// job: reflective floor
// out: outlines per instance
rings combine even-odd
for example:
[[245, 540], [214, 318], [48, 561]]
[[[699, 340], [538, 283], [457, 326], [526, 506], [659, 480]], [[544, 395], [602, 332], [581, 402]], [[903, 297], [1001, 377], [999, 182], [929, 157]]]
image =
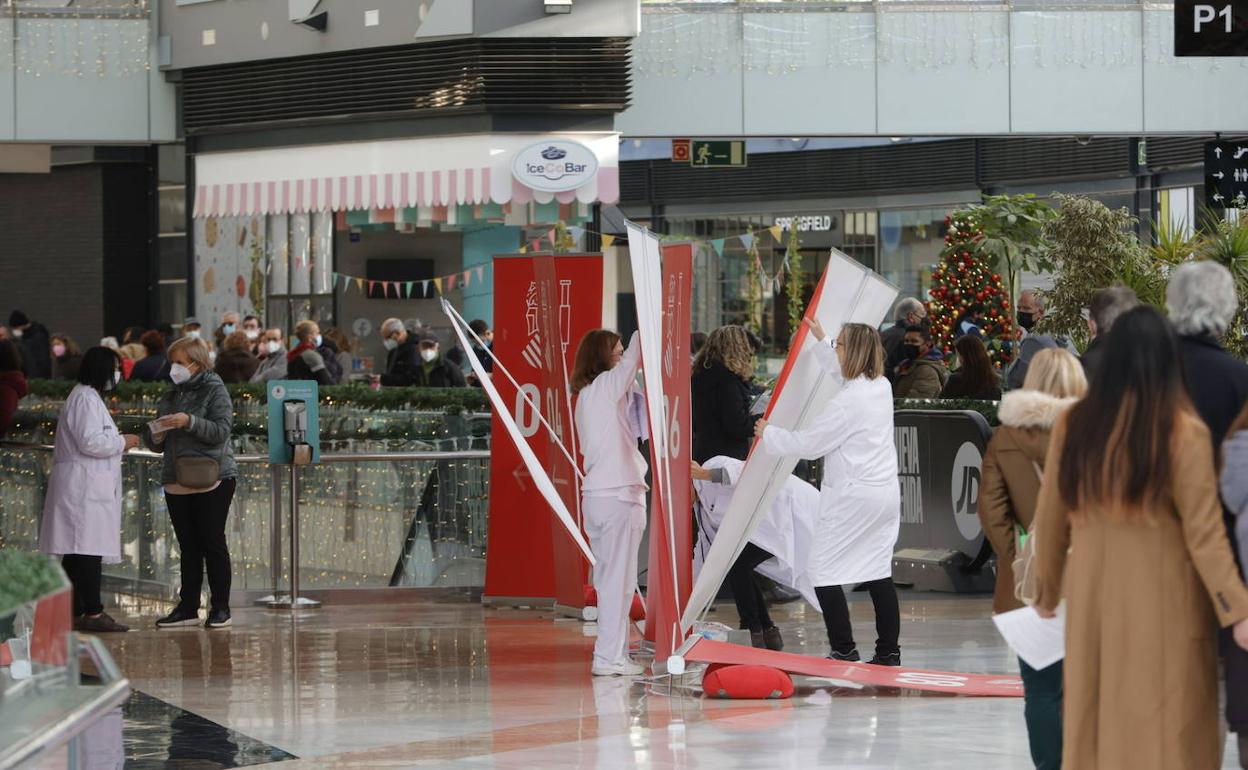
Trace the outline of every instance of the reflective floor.
[[[282, 769], [440, 767], [463, 768], [746, 768], [1030, 768], [1021, 700], [981, 699], [849, 688], [818, 680], [797, 679], [798, 692], [792, 700], [752, 702], [703, 699], [694, 679], [674, 685], [589, 677], [593, 626], [535, 611], [482, 608], [472, 604], [423, 603], [400, 606], [331, 606], [295, 617], [266, 610], [238, 609], [230, 630], [149, 628], [160, 608], [130, 607], [122, 614], [140, 630], [105, 638], [138, 693], [123, 712], [126, 767], [232, 767], [279, 762]], [[903, 657], [907, 666], [981, 673], [1017, 672], [1017, 664], [992, 628], [988, 599], [903, 594]], [[820, 616], [799, 602], [774, 609], [789, 651], [823, 655], [827, 647]], [[874, 641], [869, 600], [856, 594], [850, 598], [861, 648]], [[736, 626], [730, 607], [722, 607], [710, 618]]]

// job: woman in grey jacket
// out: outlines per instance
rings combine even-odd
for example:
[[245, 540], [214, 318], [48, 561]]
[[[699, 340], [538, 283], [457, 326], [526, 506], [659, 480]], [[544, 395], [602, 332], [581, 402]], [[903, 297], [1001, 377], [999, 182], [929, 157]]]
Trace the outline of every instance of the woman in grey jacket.
[[225, 528], [236, 485], [237, 469], [231, 447], [233, 403], [220, 377], [212, 371], [207, 344], [200, 339], [187, 337], [176, 341], [168, 350], [173, 384], [158, 403], [158, 420], [151, 423], [143, 438], [151, 450], [164, 453], [162, 480], [168, 509], [181, 554], [180, 602], [170, 614], [156, 621], [158, 628], [198, 624], [202, 583], [206, 567], [211, 599], [206, 628], [220, 628], [230, 626], [229, 595], [232, 575]]

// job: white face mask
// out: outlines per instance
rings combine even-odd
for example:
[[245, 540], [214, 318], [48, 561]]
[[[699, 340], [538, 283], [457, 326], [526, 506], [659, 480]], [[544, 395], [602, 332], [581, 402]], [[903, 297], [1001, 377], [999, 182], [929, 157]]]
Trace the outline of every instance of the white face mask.
[[192, 330], [188, 331], [186, 336], [196, 339], [200, 338], [201, 334], [200, 330]]
[[122, 378], [122, 372], [118, 370], [115, 370], [113, 380], [113, 386], [115, 387], [121, 382]]
[[433, 362], [438, 357], [438, 353], [436, 349], [425, 349], [420, 351], [422, 359], [426, 362]]
[[254, 340], [258, 339], [259, 335], [259, 330], [253, 329], [245, 329], [244, 332], [249, 340]]
[[216, 351], [209, 351], [209, 364], [215, 364], [217, 356]]
[[317, 334], [314, 341], [317, 348], [322, 347], [323, 343], [323, 337], [321, 334]]
[[23, 329], [12, 329], [12, 333], [15, 338], [21, 339], [24, 333]]
[[399, 343], [396, 339], [392, 338], [385, 338], [383, 341], [383, 347], [388, 351], [393, 350], [397, 348]]
[[282, 350], [282, 345], [279, 341], [271, 340], [266, 343], [266, 348], [269, 354], [276, 354]]
[[176, 384], [182, 384], [191, 378], [192, 374], [191, 370], [182, 364], [175, 363], [171, 365], [170, 374], [170, 379]]

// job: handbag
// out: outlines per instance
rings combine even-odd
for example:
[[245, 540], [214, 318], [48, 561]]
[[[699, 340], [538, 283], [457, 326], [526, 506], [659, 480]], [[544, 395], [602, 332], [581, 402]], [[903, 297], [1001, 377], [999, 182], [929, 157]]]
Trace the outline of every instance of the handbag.
[[[1014, 592], [1016, 599], [1029, 606], [1034, 605], [1037, 598], [1038, 588], [1035, 572], [1036, 544], [1034, 520], [1030, 531], [1016, 524], [1018, 543], [1015, 558], [1012, 563], [1014, 582]], [[1044, 476], [1038, 463], [1032, 460], [1033, 467], [1039, 480]]]
[[180, 457], [175, 460], [175, 474], [177, 484], [190, 489], [207, 489], [215, 485], [220, 479], [220, 466], [217, 460], [207, 457]]

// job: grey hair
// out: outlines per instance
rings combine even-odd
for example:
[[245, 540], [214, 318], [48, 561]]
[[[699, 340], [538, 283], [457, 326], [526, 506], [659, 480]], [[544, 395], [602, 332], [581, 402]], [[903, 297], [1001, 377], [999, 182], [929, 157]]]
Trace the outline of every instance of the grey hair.
[[1089, 314], [1092, 321], [1096, 324], [1098, 336], [1108, 334], [1117, 318], [1140, 304], [1137, 294], [1131, 288], [1123, 286], [1116, 286], [1097, 290], [1090, 301]]
[[400, 319], [391, 317], [393, 318], [388, 318], [382, 322], [381, 329], [382, 336], [398, 331], [404, 330], [404, 324]]
[[1228, 269], [1222, 265], [1211, 261], [1198, 261], [1184, 264], [1175, 269], [1171, 274], [1166, 296], [1168, 311], [1178, 333], [1182, 335], [1210, 335], [1221, 337], [1226, 333], [1235, 315], [1238, 304], [1233, 277]]
[[922, 302], [915, 298], [911, 297], [905, 297], [897, 303], [894, 313], [894, 321], [902, 321], [911, 313], [926, 314], [925, 308]]

